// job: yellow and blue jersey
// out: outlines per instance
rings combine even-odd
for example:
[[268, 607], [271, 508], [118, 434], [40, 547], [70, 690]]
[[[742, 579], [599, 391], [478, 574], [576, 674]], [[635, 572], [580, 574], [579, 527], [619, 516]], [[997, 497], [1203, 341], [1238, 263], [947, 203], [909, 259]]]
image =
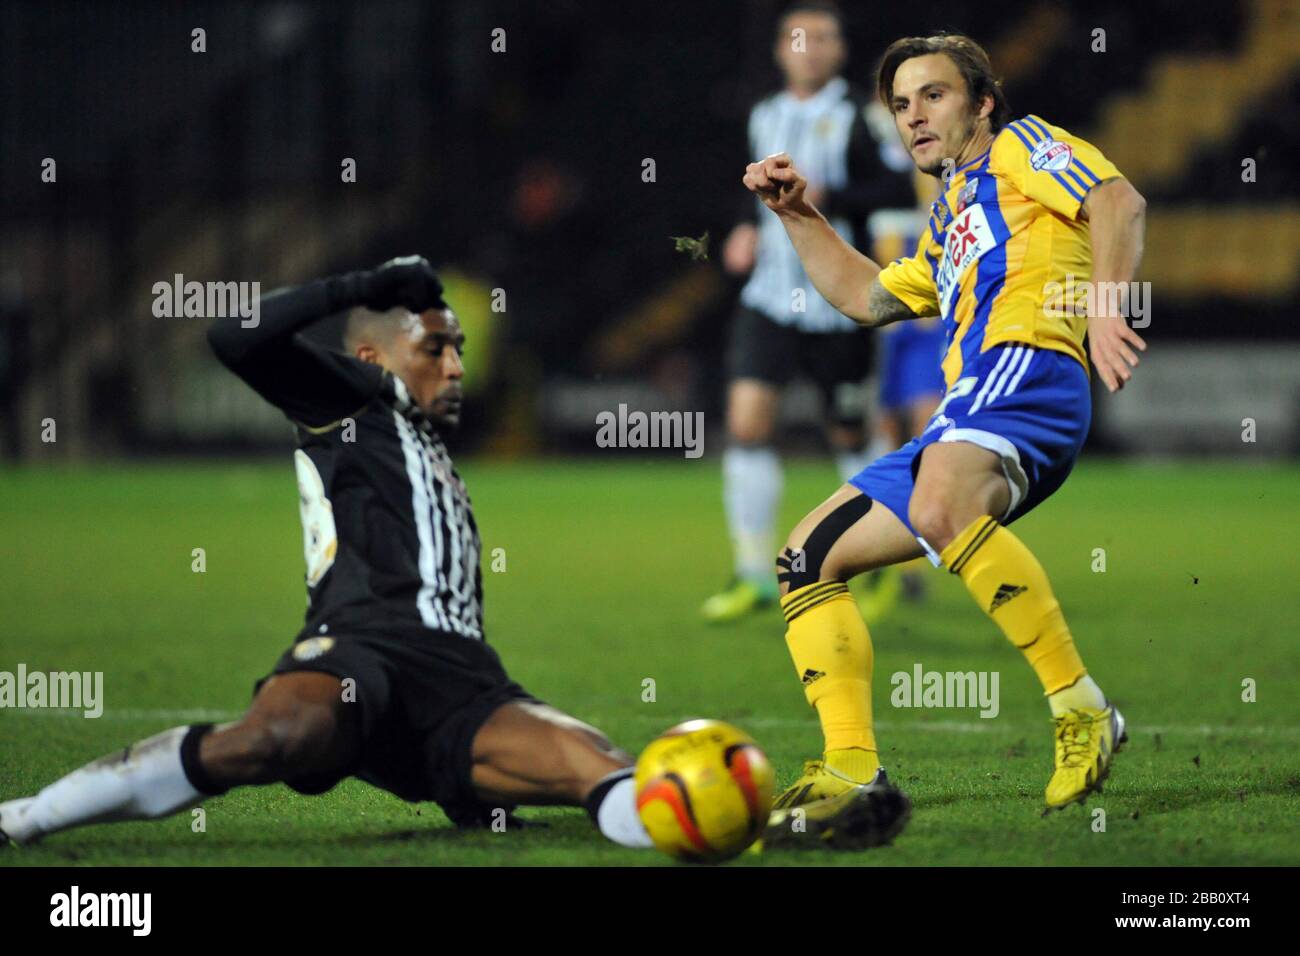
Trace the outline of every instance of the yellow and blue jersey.
[[943, 366], [946, 385], [952, 386], [981, 353], [1001, 343], [1015, 343], [1066, 353], [1088, 368], [1083, 342], [1087, 318], [1048, 292], [1051, 282], [1061, 289], [1090, 278], [1091, 260], [1088, 225], [1079, 215], [1090, 188], [1121, 173], [1094, 146], [1030, 114], [1000, 130], [986, 153], [955, 171], [942, 196], [932, 205], [926, 229], [913, 257], [895, 260], [880, 273], [881, 284], [919, 316], [941, 316], [947, 343]]

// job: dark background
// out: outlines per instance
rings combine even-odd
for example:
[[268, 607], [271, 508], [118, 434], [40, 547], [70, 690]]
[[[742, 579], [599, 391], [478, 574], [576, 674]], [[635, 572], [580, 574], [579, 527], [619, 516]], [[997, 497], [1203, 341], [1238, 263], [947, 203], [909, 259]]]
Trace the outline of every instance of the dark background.
[[[154, 318], [150, 288], [180, 272], [188, 279], [260, 281], [264, 289], [419, 251], [449, 273], [449, 296], [470, 329], [474, 400], [466, 443], [501, 455], [592, 447], [589, 411], [648, 396], [662, 407], [703, 408], [715, 426], [722, 398], [722, 345], [737, 286], [715, 263], [693, 264], [668, 237], [710, 232], [715, 249], [744, 206], [745, 120], [753, 101], [780, 86], [771, 56], [778, 2], [413, 2], [56, 2], [0, 4], [0, 404], [0, 448], [8, 458], [55, 458], [285, 446], [282, 421], [205, 354], [202, 319]], [[1300, 203], [1293, 172], [1300, 145], [1299, 31], [1293, 2], [940, 2], [845, 5], [851, 80], [870, 88], [875, 58], [894, 37], [946, 29], [968, 32], [988, 48], [1017, 115], [1034, 112], [1116, 154], [1139, 140], [1188, 143], [1159, 175], [1129, 173], [1150, 204], [1144, 277], [1153, 283], [1153, 342], [1224, 348], [1236, 378], [1245, 380], [1260, 346], [1294, 355]], [[506, 292], [506, 312], [472, 315], [494, 288]], [[40, 441], [40, 421], [58, 420], [58, 442]], [[357, 182], [339, 181], [343, 158], [356, 159]], [[45, 157], [57, 160], [57, 182], [40, 181]], [[1280, 408], [1296, 410], [1300, 386], [1294, 379]], [[1242, 182], [1242, 158], [1256, 159], [1256, 182]], [[192, 29], [206, 30], [206, 53], [192, 52]], [[1179, 76], [1176, 101], [1152, 95]], [[655, 160], [656, 181], [642, 182], [643, 159]], [[494, 29], [505, 30], [506, 52], [491, 50]], [[1097, 28], [1105, 31], [1106, 52], [1092, 51]]]

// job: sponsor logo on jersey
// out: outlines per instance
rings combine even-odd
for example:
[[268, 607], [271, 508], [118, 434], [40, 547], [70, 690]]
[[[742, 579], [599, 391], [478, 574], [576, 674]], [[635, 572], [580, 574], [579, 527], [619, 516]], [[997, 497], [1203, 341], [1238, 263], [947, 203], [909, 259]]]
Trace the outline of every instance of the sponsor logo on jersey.
[[292, 656], [299, 661], [309, 661], [319, 658], [332, 649], [335, 643], [335, 639], [331, 637], [312, 637], [300, 642], [293, 647]]
[[1069, 145], [1055, 140], [1048, 139], [1038, 144], [1030, 155], [1030, 167], [1036, 171], [1057, 172], [1064, 171], [1069, 165], [1072, 160], [1072, 150]]
[[297, 449], [294, 454], [300, 502], [300, 517], [303, 529], [303, 542], [306, 565], [306, 582], [309, 588], [314, 588], [333, 565], [337, 552], [337, 531], [333, 516], [332, 504], [326, 494], [322, 477], [314, 462], [303, 450]]
[[966, 209], [957, 216], [946, 232], [943, 253], [936, 281], [942, 316], [947, 319], [951, 313], [956, 296], [954, 292], [966, 271], [982, 256], [998, 244], [982, 206], [976, 204]]

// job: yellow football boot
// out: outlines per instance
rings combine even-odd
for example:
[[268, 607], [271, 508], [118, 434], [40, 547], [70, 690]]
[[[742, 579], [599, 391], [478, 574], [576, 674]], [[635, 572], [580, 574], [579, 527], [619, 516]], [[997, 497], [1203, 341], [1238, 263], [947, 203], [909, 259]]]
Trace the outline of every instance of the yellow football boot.
[[1109, 772], [1113, 756], [1127, 740], [1126, 723], [1122, 715], [1112, 704], [1102, 709], [1083, 708], [1069, 711], [1054, 718], [1055, 728], [1055, 770], [1046, 788], [1045, 797], [1047, 809], [1059, 809], [1076, 802], [1082, 802], [1090, 793], [1100, 792]]
[[781, 793], [773, 802], [773, 811], [783, 810], [844, 792], [859, 783], [844, 775], [826, 769], [822, 759], [805, 761], [802, 775], [788, 788]]
[[762, 839], [765, 847], [826, 847], [849, 850], [862, 849], [888, 844], [902, 830], [910, 816], [911, 804], [906, 795], [889, 781], [883, 768], [878, 768], [869, 783], [859, 783], [818, 761], [808, 761], [803, 774], [775, 803]]
[[709, 597], [701, 607], [701, 615], [707, 623], [729, 623], [774, 604], [778, 595], [774, 580], [768, 589], [750, 580], [738, 579], [725, 590]]
[[802, 775], [773, 801], [773, 809], [778, 810], [806, 804], [840, 794], [853, 787], [873, 782], [880, 768], [877, 752], [856, 748], [825, 752], [820, 760], [805, 761]]

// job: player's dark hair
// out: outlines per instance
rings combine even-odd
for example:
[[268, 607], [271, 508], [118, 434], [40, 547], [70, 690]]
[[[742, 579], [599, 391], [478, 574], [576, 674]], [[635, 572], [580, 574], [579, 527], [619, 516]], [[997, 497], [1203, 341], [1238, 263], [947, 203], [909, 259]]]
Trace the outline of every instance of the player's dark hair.
[[1000, 131], [1010, 120], [1010, 106], [1000, 83], [994, 74], [991, 62], [985, 50], [971, 38], [960, 34], [938, 34], [927, 37], [909, 37], [900, 39], [891, 44], [882, 56], [877, 79], [877, 90], [880, 100], [892, 112], [893, 83], [897, 69], [906, 60], [930, 54], [944, 54], [952, 60], [965, 80], [974, 105], [978, 108], [985, 96], [992, 96], [994, 106], [989, 118], [992, 133]]
[[842, 34], [844, 30], [843, 14], [838, 4], [829, 0], [795, 0], [783, 7], [777, 21], [777, 30], [779, 35], [787, 19], [791, 16], [798, 13], [812, 13], [825, 15], [833, 18]]

